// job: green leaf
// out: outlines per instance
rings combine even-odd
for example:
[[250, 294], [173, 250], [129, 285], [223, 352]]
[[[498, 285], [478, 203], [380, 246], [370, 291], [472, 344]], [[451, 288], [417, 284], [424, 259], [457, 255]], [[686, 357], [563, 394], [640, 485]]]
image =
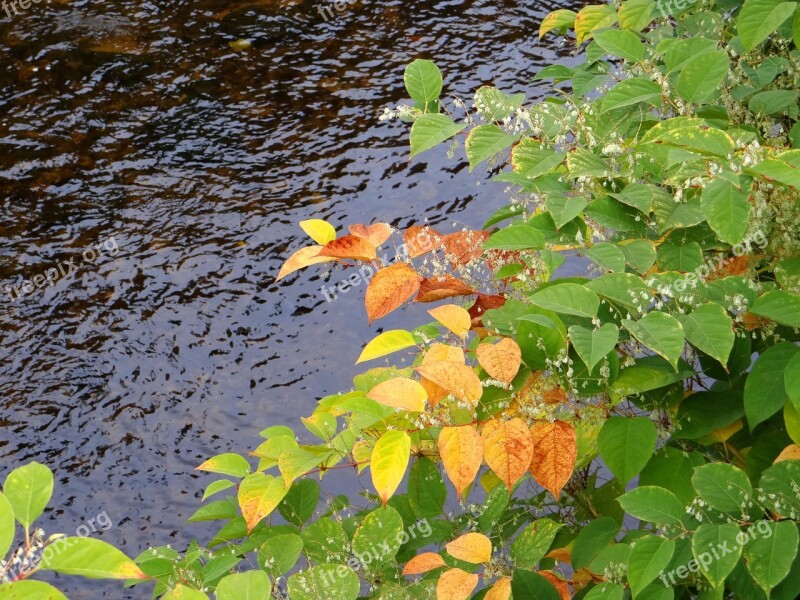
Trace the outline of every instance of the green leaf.
[[590, 521], [586, 526], [581, 528], [573, 544], [571, 555], [571, 561], [574, 569], [581, 569], [590, 563], [600, 552], [614, 541], [619, 531], [619, 525], [613, 518], [604, 516]]
[[709, 303], [700, 306], [688, 315], [679, 315], [678, 318], [681, 322], [687, 340], [694, 346], [720, 362], [723, 366], [727, 364], [735, 339], [732, 320], [726, 311], [719, 304]]
[[401, 545], [403, 529], [403, 519], [397, 511], [390, 507], [375, 509], [366, 516], [353, 535], [352, 546], [353, 553], [365, 566], [375, 560], [380, 563], [391, 559], [395, 556]]
[[720, 588], [728, 575], [732, 572], [742, 553], [741, 544], [736, 540], [739, 533], [739, 527], [733, 523], [723, 524], [700, 524], [692, 538], [692, 553], [701, 573], [711, 584], [715, 588]]
[[572, 178], [585, 177], [604, 177], [609, 175], [611, 171], [610, 167], [602, 158], [588, 150], [580, 147], [577, 147], [567, 155], [566, 163], [569, 173]]
[[319, 563], [324, 563], [331, 559], [331, 555], [343, 555], [348, 545], [348, 538], [342, 526], [332, 519], [322, 519], [312, 523], [301, 532], [301, 536], [305, 552], [312, 561]]
[[652, 299], [652, 294], [640, 277], [627, 273], [614, 273], [599, 277], [588, 282], [585, 287], [605, 298], [635, 312], [643, 312]]
[[730, 60], [727, 52], [720, 50], [695, 56], [686, 61], [677, 79], [676, 90], [683, 99], [689, 102], [701, 102], [706, 100], [714, 94], [727, 76], [730, 64]]
[[662, 271], [669, 271], [688, 272], [693, 271], [702, 265], [704, 259], [702, 247], [696, 242], [691, 242], [679, 245], [668, 242], [665, 242], [658, 247], [657, 253], [658, 265]]
[[674, 316], [658, 311], [653, 311], [637, 321], [625, 319], [621, 322], [631, 334], [644, 345], [663, 357], [677, 369], [677, 362], [684, 350], [684, 334], [682, 325]]
[[0, 585], [0, 600], [69, 600], [58, 589], [45, 582], [30, 580], [23, 580], [10, 583]]
[[517, 568], [534, 568], [549, 550], [559, 530], [564, 524], [555, 522], [548, 518], [544, 517], [535, 520], [519, 535], [511, 545], [510, 552], [512, 560]]
[[358, 576], [348, 567], [344, 565], [328, 564], [321, 564], [297, 573], [288, 578], [288, 591], [292, 600], [319, 600], [323, 598], [327, 600], [355, 600], [359, 597], [360, 583]]
[[740, 40], [746, 51], [749, 51], [762, 42], [771, 34], [776, 31], [785, 20], [792, 16], [797, 6], [796, 2], [783, 2], [779, 0], [746, 0], [739, 14], [737, 22], [737, 28]]
[[24, 466], [14, 469], [6, 478], [3, 489], [6, 499], [13, 509], [14, 517], [27, 529], [42, 513], [51, 499], [54, 483], [53, 475], [49, 468], [37, 462], [32, 462]]
[[692, 483], [699, 496], [708, 504], [719, 511], [735, 515], [742, 514], [742, 509], [752, 496], [752, 487], [745, 473], [732, 465], [723, 463], [710, 463], [697, 468], [692, 478]]
[[566, 153], [557, 153], [551, 149], [542, 147], [541, 143], [531, 138], [525, 137], [512, 150], [511, 154], [512, 158], [512, 164], [514, 171], [532, 179], [536, 178], [551, 172], [563, 162], [566, 156]]
[[161, 600], [209, 600], [209, 597], [204, 593], [189, 587], [179, 584], [164, 595]]
[[483, 248], [487, 250], [514, 250], [543, 249], [545, 244], [545, 239], [543, 233], [530, 224], [524, 223], [516, 223], [508, 226], [499, 230], [490, 236], [488, 240], [484, 243]]
[[622, 585], [614, 583], [602, 582], [593, 587], [583, 598], [583, 600], [623, 600], [625, 589]]
[[654, 198], [658, 197], [662, 200], [672, 201], [672, 198], [665, 194], [664, 190], [651, 184], [644, 184], [634, 183], [626, 186], [621, 192], [609, 194], [613, 198], [646, 214], [650, 213]]
[[561, 193], [552, 193], [547, 195], [545, 204], [557, 228], [559, 229], [581, 214], [581, 213], [588, 204], [585, 198]]
[[255, 570], [245, 572], [232, 574], [225, 577], [218, 583], [215, 593], [216, 600], [270, 600], [272, 597], [270, 591], [271, 585], [268, 575], [262, 571]]
[[380, 334], [368, 343], [363, 350], [356, 362], [356, 364], [384, 356], [409, 347], [416, 346], [416, 343], [412, 334], [405, 330], [390, 330]]
[[426, 108], [439, 99], [442, 91], [443, 80], [442, 75], [438, 67], [432, 61], [420, 59], [416, 59], [407, 66], [404, 73], [404, 81], [406, 89], [412, 99], [422, 108]]
[[644, 45], [636, 34], [629, 31], [613, 29], [608, 29], [595, 33], [593, 37], [595, 41], [606, 53], [623, 59], [629, 62], [636, 62], [640, 61], [644, 58], [645, 50]]
[[690, 395], [681, 402], [678, 413], [679, 428], [675, 433], [676, 439], [700, 439], [716, 430], [731, 424], [740, 419], [744, 416], [744, 410], [742, 392], [738, 390], [728, 390], [716, 392], [697, 392]]
[[290, 571], [296, 564], [304, 547], [303, 539], [298, 535], [290, 533], [273, 536], [269, 538], [260, 548], [258, 554], [258, 561], [260, 566], [268, 571], [276, 578]]
[[795, 353], [795, 355], [790, 359], [785, 368], [784, 375], [784, 386], [786, 395], [791, 402], [795, 410], [800, 412], [800, 353]]
[[627, 484], [647, 463], [655, 449], [657, 434], [654, 423], [649, 419], [642, 417], [629, 418], [618, 416], [613, 416], [605, 422], [598, 435], [598, 449], [601, 457], [614, 475], [619, 479], [622, 485]]
[[475, 126], [470, 132], [465, 143], [465, 147], [470, 167], [470, 172], [479, 164], [508, 148], [521, 137], [521, 134], [506, 134], [497, 125], [491, 124]]
[[652, 356], [637, 359], [636, 364], [621, 370], [619, 375], [609, 390], [610, 395], [615, 402], [626, 396], [640, 394], [672, 384], [694, 375], [694, 371], [684, 366], [677, 372], [669, 363], [659, 356]]
[[411, 508], [417, 518], [424, 519], [442, 514], [447, 495], [447, 491], [439, 468], [434, 462], [427, 458], [422, 457], [414, 463], [411, 469], [408, 482], [408, 497]]
[[658, 525], [673, 524], [680, 524], [685, 516], [685, 511], [682, 502], [669, 490], [656, 486], [640, 486], [618, 498], [618, 502], [625, 512], [640, 520], [654, 523]]
[[250, 473], [250, 464], [243, 456], [233, 453], [227, 453], [218, 455], [207, 460], [197, 468], [197, 470], [207, 472], [226, 475], [238, 478], [242, 478]]
[[657, 5], [655, 0], [627, 0], [619, 6], [618, 13], [619, 26], [623, 29], [639, 32], [652, 22], [653, 18], [653, 14]]
[[525, 93], [520, 93], [509, 96], [493, 86], [483, 86], [476, 91], [474, 98], [474, 105], [476, 109], [483, 118], [489, 121], [500, 121], [507, 118], [517, 110], [525, 100]]
[[644, 588], [657, 578], [659, 574], [669, 563], [675, 548], [675, 541], [651, 535], [638, 539], [632, 544], [628, 562], [627, 575], [633, 597], [636, 598]]
[[760, 491], [766, 506], [774, 512], [781, 514], [800, 514], [800, 497], [797, 493], [797, 489], [800, 488], [800, 461], [794, 460], [786, 460], [774, 464], [763, 471], [759, 484]]
[[618, 245], [603, 242], [594, 245], [583, 252], [585, 256], [601, 267], [610, 271], [617, 272], [624, 272], [626, 267], [626, 255]]
[[703, 190], [701, 198], [701, 206], [708, 223], [718, 236], [720, 240], [733, 245], [740, 243], [744, 238], [749, 220], [751, 207], [748, 201], [749, 189], [743, 190], [728, 181], [721, 179], [717, 179], [707, 184]]
[[800, 296], [795, 295], [782, 290], [773, 290], [757, 298], [749, 310], [752, 314], [769, 319], [783, 325], [800, 328]]
[[654, 136], [653, 141], [658, 141], [664, 144], [668, 144], [701, 154], [715, 156], [727, 159], [732, 155], [735, 148], [735, 143], [731, 136], [720, 130], [697, 125], [693, 126], [680, 127], [660, 132]]
[[411, 148], [411, 156], [413, 157], [438, 145], [464, 129], [467, 125], [461, 125], [457, 124], [448, 116], [441, 114], [424, 114], [415, 120], [411, 128], [410, 136]]
[[[791, 521], [772, 522], [768, 521], [760, 521], [757, 528], [750, 528], [755, 537], [744, 547], [744, 556], [746, 561], [747, 569], [757, 584], [768, 593], [788, 575], [797, 552], [799, 539], [798, 535], [797, 524]], [[760, 531], [762, 522], [768, 525], [769, 533]]]
[[655, 485], [668, 488], [679, 500], [684, 506], [689, 504], [696, 496], [691, 480], [694, 469], [704, 463], [702, 456], [696, 452], [686, 452], [675, 448], [665, 447], [655, 453], [641, 473], [638, 482], [640, 486], [648, 486]]
[[619, 333], [618, 327], [611, 323], [606, 323], [597, 329], [592, 330], [576, 325], [569, 327], [569, 336], [575, 350], [586, 365], [590, 373], [594, 367], [604, 357], [615, 348], [618, 341]]
[[770, 182], [774, 182], [800, 190], [800, 168], [790, 163], [779, 158], [773, 159], [765, 159], [749, 170]]
[[784, 408], [784, 421], [788, 435], [795, 444], [800, 445], [800, 411], [794, 407], [793, 403], [787, 403]]
[[797, 90], [773, 90], [757, 93], [750, 98], [748, 106], [751, 111], [758, 114], [771, 115], [781, 114], [789, 107], [797, 104], [798, 94]]
[[512, 594], [513, 598], [544, 600], [560, 600], [561, 596], [552, 584], [542, 575], [521, 569], [514, 570], [512, 581]]
[[306, 479], [294, 482], [286, 495], [278, 506], [279, 512], [288, 522], [301, 527], [310, 519], [313, 514], [319, 500], [320, 494], [320, 486], [315, 480], [309, 479]]
[[744, 392], [744, 404], [747, 420], [751, 431], [760, 423], [766, 420], [781, 409], [789, 398], [786, 392], [784, 378], [784, 373], [790, 361], [800, 352], [800, 348], [789, 342], [785, 342], [771, 347], [762, 353], [755, 361], [745, 383]]
[[0, 493], [0, 557], [6, 557], [8, 551], [11, 547], [15, 536], [15, 520], [13, 508], [3, 493]]
[[131, 559], [126, 556], [119, 550], [102, 540], [85, 537], [65, 537], [58, 540], [44, 552], [41, 566], [42, 570], [49, 570], [68, 575], [76, 575], [93, 579], [143, 579], [148, 578]]
[[557, 313], [591, 318], [597, 315], [599, 307], [599, 299], [596, 293], [582, 285], [573, 283], [557, 283], [539, 290], [530, 297], [530, 302], [537, 306]]

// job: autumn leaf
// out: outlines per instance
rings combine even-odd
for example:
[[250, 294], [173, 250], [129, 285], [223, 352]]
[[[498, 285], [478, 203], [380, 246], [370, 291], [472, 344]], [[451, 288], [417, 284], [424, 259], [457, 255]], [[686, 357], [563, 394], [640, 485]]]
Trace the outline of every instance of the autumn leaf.
[[480, 468], [483, 457], [483, 448], [481, 439], [475, 426], [444, 427], [441, 431], [438, 440], [439, 453], [446, 473], [459, 496], [463, 496], [464, 491], [472, 484]]
[[378, 247], [382, 245], [390, 237], [393, 232], [392, 227], [385, 223], [377, 223], [369, 226], [358, 224], [349, 226], [350, 233], [355, 236], [363, 238], [370, 242], [373, 246]]
[[409, 462], [410, 450], [410, 438], [407, 433], [397, 430], [389, 430], [384, 433], [375, 445], [371, 457], [370, 467], [373, 485], [378, 493], [384, 507], [389, 499], [394, 493], [402, 480]]
[[484, 597], [484, 600], [509, 600], [511, 597], [511, 577], [503, 577], [495, 581], [491, 588]]
[[484, 313], [488, 310], [500, 308], [505, 304], [506, 298], [500, 295], [492, 295], [478, 294], [478, 295], [474, 303], [468, 310], [469, 313], [474, 322], [481, 323]]
[[800, 460], [800, 446], [792, 444], [782, 450], [778, 457], [773, 461], [776, 463], [787, 460]]
[[323, 247], [318, 245], [302, 248], [294, 253], [284, 264], [280, 270], [278, 275], [275, 281], [278, 281], [290, 274], [296, 271], [314, 264], [318, 264], [335, 260], [334, 258], [319, 256]]
[[396, 408], [401, 408], [410, 411], [421, 412], [425, 410], [425, 402], [427, 399], [427, 394], [423, 386], [418, 382], [410, 378], [396, 377], [380, 383], [371, 389], [367, 396], [369, 398], [384, 405]]
[[476, 405], [482, 395], [483, 389], [479, 378], [472, 367], [459, 362], [451, 361], [440, 361], [415, 368], [424, 378], [443, 388], [458, 398], [465, 400]]
[[465, 361], [465, 356], [463, 350], [458, 347], [441, 343], [434, 343], [427, 350], [421, 364], [424, 365], [430, 365], [439, 362], [459, 362], [463, 364]]
[[561, 597], [562, 600], [571, 600], [571, 594], [567, 582], [560, 578], [552, 571], [540, 571], [539, 574], [549, 581], [556, 589]]
[[453, 304], [446, 304], [430, 310], [427, 312], [436, 320], [456, 335], [463, 338], [469, 331], [471, 327], [471, 318], [469, 314], [465, 309]]
[[367, 315], [370, 323], [388, 314], [400, 306], [419, 290], [420, 282], [420, 276], [413, 268], [404, 263], [397, 263], [379, 270], [367, 286], [365, 302]]
[[556, 421], [552, 423], [536, 423], [530, 429], [530, 433], [533, 444], [533, 457], [530, 467], [531, 474], [538, 483], [558, 498], [563, 487], [571, 477], [577, 459], [577, 439], [575, 430], [571, 424], [563, 421]]
[[414, 301], [421, 303], [434, 302], [448, 298], [475, 294], [476, 292], [461, 280], [451, 275], [450, 274], [430, 278], [426, 278], [421, 281], [420, 289]]
[[346, 235], [327, 243], [319, 254], [319, 256], [366, 261], [372, 261], [377, 259], [376, 247], [366, 239], [352, 235]]
[[415, 258], [442, 247], [442, 238], [441, 234], [431, 227], [425, 226], [411, 226], [403, 233], [404, 242], [409, 258]]
[[490, 232], [486, 231], [463, 231], [444, 236], [442, 240], [448, 260], [454, 265], [464, 265], [477, 258], [483, 254], [483, 244], [490, 237]]
[[530, 432], [525, 423], [520, 418], [514, 418], [507, 421], [491, 420], [485, 423], [481, 435], [486, 463], [505, 484], [509, 491], [513, 489], [513, 485], [526, 473], [531, 464], [533, 453], [533, 444]]
[[404, 575], [415, 575], [422, 574], [446, 565], [441, 555], [431, 552], [426, 552], [411, 559], [406, 565], [402, 573]]
[[456, 559], [476, 564], [485, 563], [491, 561], [492, 544], [488, 537], [479, 533], [472, 532], [463, 535], [452, 541], [445, 546], [448, 553]]
[[307, 235], [308, 234], [317, 244], [324, 245], [336, 239], [336, 232], [333, 226], [321, 219], [311, 219], [309, 220], [301, 221], [299, 225]]
[[458, 568], [454, 568], [443, 573], [440, 577], [437, 584], [437, 600], [466, 600], [478, 584], [479, 576], [476, 574], [470, 574]]
[[259, 472], [246, 476], [239, 485], [238, 496], [238, 503], [246, 524], [248, 533], [252, 531], [255, 526], [275, 509], [290, 489], [285, 485], [284, 478], [265, 475]]
[[521, 363], [521, 350], [518, 344], [512, 338], [504, 338], [496, 344], [482, 344], [478, 346], [476, 352], [479, 364], [491, 377], [505, 383], [511, 383], [519, 370]]

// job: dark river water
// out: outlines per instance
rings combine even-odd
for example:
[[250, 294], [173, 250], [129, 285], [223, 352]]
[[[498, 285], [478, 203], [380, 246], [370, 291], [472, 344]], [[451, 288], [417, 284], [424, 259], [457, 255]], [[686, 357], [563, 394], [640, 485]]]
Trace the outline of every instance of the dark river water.
[[[477, 227], [505, 201], [502, 184], [489, 184], [487, 172], [468, 174], [462, 151], [451, 161], [442, 147], [409, 162], [407, 124], [377, 120], [384, 107], [404, 100], [402, 68], [416, 57], [434, 58], [445, 74], [445, 92], [467, 99], [479, 85], [492, 84], [536, 98], [542, 92], [530, 79], [537, 69], [569, 51], [536, 42], [539, 21], [558, 1], [482, 0], [355, 2], [325, 21], [316, 2], [208, 0], [177, 2], [52, 0], [0, 15], [0, 288], [0, 333], [0, 474], [33, 459], [47, 464], [56, 472], [55, 508], [44, 521], [46, 531], [72, 533], [85, 521], [105, 511], [114, 525], [101, 535], [133, 556], [154, 543], [183, 547], [191, 535], [205, 539], [206, 528], [184, 524], [211, 478], [192, 470], [214, 453], [254, 449], [260, 429], [273, 424], [297, 424], [321, 396], [350, 388], [362, 344], [383, 329], [426, 323], [425, 306], [412, 306], [368, 327], [360, 288], [328, 303], [318, 289], [347, 275], [315, 266], [274, 285], [281, 262], [308, 241], [296, 222], [318, 216], [338, 226], [381, 220], [403, 228], [426, 220], [446, 231], [465, 225]], [[60, 580], [72, 598], [123, 597], [118, 583], [89, 584]], [[52, 282], [26, 294], [22, 282], [47, 273]], [[229, 43], [247, 39], [251, 46], [237, 51]], [[142, 588], [130, 597], [148, 597]]]

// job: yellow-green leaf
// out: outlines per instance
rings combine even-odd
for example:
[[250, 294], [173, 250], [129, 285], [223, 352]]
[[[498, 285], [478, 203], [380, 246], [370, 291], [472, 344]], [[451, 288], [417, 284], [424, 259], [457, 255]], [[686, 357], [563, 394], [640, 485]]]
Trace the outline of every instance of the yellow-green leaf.
[[283, 478], [256, 473], [245, 478], [240, 485], [238, 495], [238, 502], [246, 523], [249, 532], [264, 518], [274, 510], [288, 492], [290, 488], [285, 485]]
[[336, 239], [336, 232], [333, 226], [321, 219], [312, 219], [301, 221], [299, 224], [302, 229], [318, 244], [323, 246], [329, 242]]
[[373, 484], [384, 506], [397, 489], [405, 473], [409, 461], [410, 451], [410, 438], [407, 433], [397, 430], [391, 430], [384, 433], [375, 445], [371, 457], [370, 467]]
[[391, 330], [382, 333], [369, 342], [363, 350], [356, 362], [356, 364], [377, 358], [416, 345], [416, 343], [411, 333], [405, 330]]

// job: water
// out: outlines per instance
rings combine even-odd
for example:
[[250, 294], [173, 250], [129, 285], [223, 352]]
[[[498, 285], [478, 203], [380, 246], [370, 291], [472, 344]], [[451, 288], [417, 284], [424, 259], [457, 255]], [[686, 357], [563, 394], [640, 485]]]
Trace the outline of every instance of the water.
[[[272, 424], [297, 424], [319, 397], [349, 388], [362, 343], [383, 329], [412, 326], [428, 320], [421, 305], [402, 310], [368, 327], [359, 288], [328, 304], [318, 290], [323, 283], [334, 284], [347, 274], [315, 266], [276, 285], [272, 282], [283, 260], [307, 241], [295, 223], [308, 217], [326, 218], [335, 225], [383, 220], [401, 228], [427, 220], [447, 231], [465, 225], [476, 227], [505, 201], [501, 184], [487, 184], [486, 172], [468, 175], [465, 161], [448, 159], [443, 147], [409, 162], [407, 125], [377, 121], [383, 107], [403, 100], [402, 70], [414, 57], [434, 58], [445, 74], [445, 91], [466, 98], [481, 84], [495, 84], [510, 92], [542, 93], [530, 80], [537, 69], [569, 51], [536, 44], [538, 23], [558, 2], [489, 1], [357, 2], [325, 22], [315, 3], [266, 0], [170, 2], [56, 0], [32, 5], [10, 19], [0, 11], [0, 286], [14, 286], [75, 257], [79, 269], [14, 301], [0, 290], [0, 473], [33, 459], [50, 465], [56, 472], [55, 509], [43, 523], [48, 532], [72, 533], [84, 522], [106, 510], [114, 526], [98, 534], [134, 556], [151, 544], [184, 545], [191, 534], [206, 538], [206, 528], [183, 525], [211, 478], [192, 471], [204, 459], [222, 451], [248, 451], [258, 443], [257, 431]], [[63, 583], [72, 598], [121, 597], [117, 583], [89, 584]], [[104, 243], [112, 249], [89, 265], [80, 255], [87, 247]], [[248, 39], [251, 47], [236, 51], [228, 43]]]

